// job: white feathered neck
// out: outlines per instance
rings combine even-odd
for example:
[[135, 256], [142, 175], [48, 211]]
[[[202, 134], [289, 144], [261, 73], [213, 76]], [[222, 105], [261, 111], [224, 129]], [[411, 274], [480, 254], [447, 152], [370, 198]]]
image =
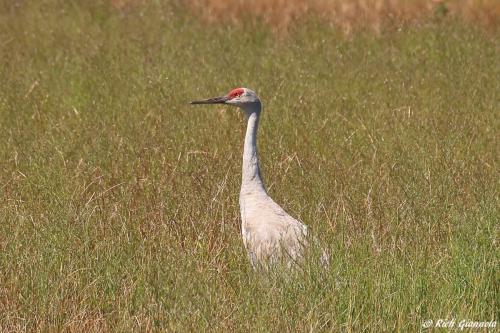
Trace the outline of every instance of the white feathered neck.
[[257, 134], [260, 115], [262, 107], [260, 102], [258, 103], [253, 103], [245, 107], [244, 109], [247, 119], [247, 126], [244, 144], [242, 171], [242, 184], [241, 189], [242, 193], [257, 192], [266, 192], [264, 184], [261, 177], [259, 163], [257, 145]]

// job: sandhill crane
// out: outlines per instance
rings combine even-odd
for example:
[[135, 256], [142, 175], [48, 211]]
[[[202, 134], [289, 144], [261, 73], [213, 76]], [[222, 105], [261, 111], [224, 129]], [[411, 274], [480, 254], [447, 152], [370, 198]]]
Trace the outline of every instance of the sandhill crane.
[[[235, 88], [224, 96], [194, 101], [190, 104], [226, 104], [236, 106], [245, 112], [247, 121], [247, 128], [244, 142], [242, 172], [242, 182], [239, 200], [241, 217], [241, 228], [244, 245], [251, 263], [254, 269], [266, 268], [277, 263], [284, 263], [288, 266], [292, 266], [296, 262], [302, 258], [304, 249], [307, 244], [307, 226], [292, 217], [268, 195], [261, 177], [256, 141], [259, 119], [262, 108], [261, 102], [255, 92], [247, 88]], [[322, 261], [326, 260], [326, 254], [323, 253]]]

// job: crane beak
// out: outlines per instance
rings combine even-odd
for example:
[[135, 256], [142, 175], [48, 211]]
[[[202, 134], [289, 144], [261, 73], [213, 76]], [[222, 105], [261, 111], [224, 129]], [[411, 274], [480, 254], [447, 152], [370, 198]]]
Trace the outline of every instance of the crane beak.
[[218, 97], [206, 99], [194, 101], [191, 101], [190, 104], [223, 104], [229, 99], [225, 96], [221, 96], [219, 97]]

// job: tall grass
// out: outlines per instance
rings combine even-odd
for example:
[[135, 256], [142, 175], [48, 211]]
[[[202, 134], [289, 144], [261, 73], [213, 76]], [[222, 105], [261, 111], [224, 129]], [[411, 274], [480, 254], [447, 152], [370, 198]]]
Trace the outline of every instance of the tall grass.
[[[0, 3], [0, 326], [2, 332], [39, 331], [99, 332], [110, 331], [419, 331], [423, 319], [452, 318], [478, 320], [498, 320], [499, 114], [500, 62], [498, 38], [458, 23], [434, 23], [375, 36], [362, 32], [346, 40], [338, 29], [311, 19], [279, 41], [268, 28], [204, 26], [176, 3], [146, 3], [130, 11], [114, 9], [107, 2], [48, 1]], [[191, 99], [219, 94], [239, 85], [254, 88], [265, 104], [259, 138], [262, 170], [271, 195], [291, 213], [304, 221], [333, 254], [331, 267], [323, 271], [312, 262], [293, 274], [257, 274], [250, 269], [240, 238], [238, 200], [244, 119], [236, 110], [223, 107], [195, 109], [187, 105]]]

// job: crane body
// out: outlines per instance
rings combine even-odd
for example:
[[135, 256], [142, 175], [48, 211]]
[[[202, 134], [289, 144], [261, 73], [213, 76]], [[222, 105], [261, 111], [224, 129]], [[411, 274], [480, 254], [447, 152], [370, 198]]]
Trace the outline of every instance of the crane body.
[[257, 134], [262, 105], [255, 92], [247, 88], [236, 88], [224, 96], [191, 102], [191, 104], [227, 104], [237, 106], [245, 112], [247, 123], [243, 152], [242, 171], [242, 181], [239, 200], [241, 217], [241, 229], [243, 241], [251, 264], [255, 269], [264, 268], [281, 263], [292, 266], [303, 257], [304, 248], [307, 244], [307, 227], [300, 221], [292, 217], [268, 195], [261, 177], [257, 146]]

